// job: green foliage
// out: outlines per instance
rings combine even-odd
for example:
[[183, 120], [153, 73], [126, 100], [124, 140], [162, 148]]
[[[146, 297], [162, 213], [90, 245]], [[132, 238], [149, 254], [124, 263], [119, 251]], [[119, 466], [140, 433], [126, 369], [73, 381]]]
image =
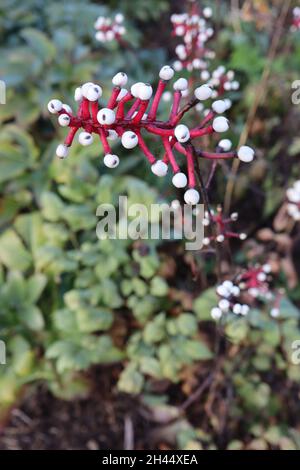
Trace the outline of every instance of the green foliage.
[[[216, 448], [212, 430], [218, 429], [219, 422], [212, 409], [207, 431], [192, 427], [180, 414], [176, 406], [161, 405], [173, 397], [158, 394], [156, 384], [180, 384], [179, 392], [189, 394], [203, 372], [212, 371], [220, 362], [221, 397], [232, 397], [228, 414], [232, 435], [228, 437], [227, 449], [242, 449], [245, 444], [231, 425], [232, 420], [240, 433], [245, 427], [249, 448], [300, 448], [299, 432], [291, 427], [282, 411], [285, 387], [299, 388], [300, 368], [291, 362], [291, 344], [300, 337], [298, 308], [286, 297], [282, 298], [280, 319], [271, 318], [263, 305], [259, 310], [252, 310], [247, 319], [229, 316], [217, 331], [209, 313], [217, 302], [210, 260], [201, 263], [204, 278], [208, 273], [208, 289], [200, 291], [200, 284], [184, 278], [183, 261], [174, 247], [175, 275], [165, 275], [163, 249], [155, 242], [132, 243], [126, 240], [99, 240], [96, 235], [97, 207], [100, 203], [118, 204], [118, 194], [127, 194], [130, 202], [144, 203], [147, 207], [161, 199], [163, 182], [153, 179], [138, 153], [123, 151], [122, 163], [112, 176], [100, 161], [98, 144], [83, 148], [75, 144], [70, 157], [62, 162], [53, 158], [56, 145], [64, 134], [51, 126], [46, 107], [47, 100], [56, 96], [71, 104], [74, 87], [83, 82], [100, 79], [105, 100], [110, 92], [112, 74], [124, 68], [133, 79], [156, 80], [158, 68], [167, 60], [167, 48], [147, 47], [146, 41], [155, 42], [160, 18], [171, 3], [159, 0], [109, 1], [105, 5], [79, 0], [45, 2], [41, 0], [2, 0], [0, 7], [0, 73], [7, 85], [7, 104], [0, 107], [0, 337], [7, 345], [7, 364], [0, 367], [0, 417], [20, 396], [26, 384], [44, 381], [53, 393], [64, 399], [87, 395], [90, 386], [81, 373], [95, 365], [119, 362], [124, 365], [118, 381], [118, 389], [126, 393], [142, 395], [158, 414], [169, 413], [173, 421], [168, 429], [180, 449]], [[290, 99], [290, 84], [299, 71], [299, 45], [295, 39], [295, 54], [275, 59], [272, 64], [272, 83], [268, 105], [263, 109], [264, 123], [263, 130], [255, 143], [264, 150], [252, 170], [242, 171], [236, 178], [235, 202], [242, 206], [250, 200], [249, 191], [264, 195], [259, 214], [245, 210], [245, 221], [255, 229], [272, 216], [284, 197], [283, 172], [299, 177], [294, 161], [299, 153], [299, 139], [287, 134], [284, 142], [273, 144], [273, 136], [284, 122], [284, 111]], [[237, 124], [233, 131], [238, 135], [242, 129], [247, 111], [255, 98], [267, 51], [268, 35], [250, 25], [244, 26], [238, 36], [228, 27], [216, 38], [215, 45], [229, 67], [236, 69], [243, 88], [233, 119]], [[136, 47], [134, 51], [121, 49], [115, 44], [100, 45], [95, 41], [93, 25], [98, 15], [112, 15], [121, 9], [125, 15], [129, 33], [126, 39]], [[217, 181], [214, 194], [217, 203], [224, 194], [224, 183]], [[143, 40], [140, 31], [147, 22], [149, 39]], [[277, 90], [286, 87], [287, 99], [283, 102]], [[284, 164], [276, 157], [286, 149]], [[245, 260], [245, 254], [239, 251], [235, 258]], [[226, 2], [221, 2], [225, 18]], [[162, 113], [170, 112], [168, 103]], [[170, 199], [176, 196], [168, 188]], [[221, 335], [221, 346], [216, 340]]]

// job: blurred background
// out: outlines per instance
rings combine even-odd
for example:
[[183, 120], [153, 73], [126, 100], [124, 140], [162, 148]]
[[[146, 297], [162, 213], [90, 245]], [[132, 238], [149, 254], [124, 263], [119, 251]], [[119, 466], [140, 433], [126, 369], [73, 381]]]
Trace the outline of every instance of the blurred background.
[[[0, 366], [0, 449], [300, 449], [299, 387], [300, 363], [292, 355], [294, 341], [300, 340], [299, 309], [300, 240], [299, 222], [287, 209], [286, 191], [300, 178], [299, 100], [292, 102], [292, 84], [300, 78], [300, 35], [293, 9], [297, 2], [273, 0], [231, 1], [197, 1], [199, 8], [211, 7], [214, 34], [209, 43], [216, 56], [211, 59], [212, 71], [221, 65], [235, 72], [240, 88], [225, 93], [231, 101], [229, 136], [237, 147], [241, 135], [256, 149], [256, 159], [249, 165], [221, 164], [213, 180], [210, 192], [211, 205], [223, 205], [226, 212], [239, 212], [235, 230], [249, 234], [246, 241], [235, 240], [216, 257], [213, 249], [187, 253], [182, 242], [98, 240], [96, 236], [96, 207], [103, 202], [117, 203], [119, 194], [127, 194], [131, 202], [151, 203], [183, 199], [181, 193], [170, 184], [172, 178], [156, 179], [137, 150], [129, 154], [118, 148], [122, 163], [113, 172], [103, 166], [98, 142], [87, 148], [74, 144], [68, 159], [61, 161], [55, 157], [55, 150], [66, 134], [47, 111], [47, 102], [54, 97], [73, 106], [74, 88], [89, 80], [101, 84], [105, 99], [110, 95], [112, 76], [123, 69], [133, 81], [157, 83], [160, 66], [176, 61], [175, 48], [181, 41], [172, 34], [171, 14], [187, 12], [191, 2], [159, 0], [106, 1], [2, 0], [0, 7], [0, 78], [6, 84], [6, 104], [0, 104], [0, 339], [5, 346], [6, 360]], [[255, 301], [248, 317], [230, 318], [220, 326], [211, 317], [211, 310], [217, 303], [218, 269], [223, 279], [256, 263], [268, 263], [272, 271], [272, 288], [280, 293], [279, 315], [270, 316], [267, 303]], [[94, 24], [99, 16], [113, 18], [121, 12], [124, 16], [122, 38], [103, 42], [96, 39]], [[199, 71], [182, 71], [175, 74], [203, 84]], [[170, 105], [166, 98], [159, 111], [165, 117]], [[197, 111], [187, 121], [197, 123]]]

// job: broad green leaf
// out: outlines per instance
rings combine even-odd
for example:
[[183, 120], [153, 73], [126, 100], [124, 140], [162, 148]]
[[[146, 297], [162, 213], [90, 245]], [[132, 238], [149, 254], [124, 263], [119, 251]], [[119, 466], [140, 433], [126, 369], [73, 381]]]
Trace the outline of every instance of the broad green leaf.
[[0, 261], [8, 268], [20, 270], [24, 271], [31, 266], [32, 259], [30, 253], [26, 250], [21, 240], [14, 230], [8, 228], [0, 237]]

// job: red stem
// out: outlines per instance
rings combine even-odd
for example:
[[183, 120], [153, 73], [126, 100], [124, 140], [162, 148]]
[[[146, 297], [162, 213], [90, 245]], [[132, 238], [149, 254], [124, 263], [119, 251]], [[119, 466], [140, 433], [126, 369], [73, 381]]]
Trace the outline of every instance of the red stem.
[[149, 110], [148, 118], [149, 120], [153, 120], [156, 118], [157, 112], [162, 95], [166, 87], [166, 82], [162, 80], [159, 80], [158, 86], [154, 97], [153, 100], [150, 111]]

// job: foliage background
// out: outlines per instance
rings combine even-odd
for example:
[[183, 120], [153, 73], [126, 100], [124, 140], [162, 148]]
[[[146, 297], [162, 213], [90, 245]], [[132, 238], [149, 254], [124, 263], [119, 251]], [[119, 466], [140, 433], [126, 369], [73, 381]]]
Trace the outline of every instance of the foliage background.
[[[288, 235], [290, 259], [297, 279], [291, 284], [281, 262], [285, 256], [273, 232], [273, 221], [284, 199], [285, 189], [299, 177], [299, 108], [291, 104], [291, 82], [299, 77], [300, 47], [299, 33], [291, 34], [287, 23], [276, 59], [269, 65], [266, 59], [280, 2], [251, 2], [251, 12], [240, 16], [237, 24], [229, 2], [206, 1], [215, 11], [218, 33], [213, 43], [219, 61], [236, 71], [242, 85], [231, 115], [233, 141], [237, 142], [252, 104], [265, 67], [271, 66], [271, 76], [250, 133], [250, 138], [257, 149], [258, 157], [252, 166], [241, 170], [236, 178], [233, 206], [241, 214], [240, 227], [252, 235], [246, 245], [234, 247], [234, 261], [241, 265], [267, 252], [277, 264], [278, 284], [288, 290], [282, 303], [280, 320], [270, 319], [263, 306], [260, 311], [252, 311], [248, 318], [229, 323], [216, 351], [216, 328], [210, 317], [210, 309], [216, 302], [213, 258], [196, 254], [194, 258], [179, 244], [135, 243], [96, 239], [95, 227], [97, 223], [96, 208], [101, 201], [117, 203], [118, 193], [127, 193], [131, 201], [150, 203], [180, 197], [167, 182], [155, 179], [137, 153], [127, 154], [113, 175], [100, 162], [98, 144], [85, 148], [75, 146], [69, 159], [61, 162], [54, 158], [55, 148], [64, 135], [49, 119], [46, 104], [53, 96], [71, 104], [74, 87], [93, 78], [104, 86], [104, 97], [109, 95], [111, 77], [123, 68], [133, 80], [155, 82], [160, 66], [172, 60], [175, 42], [170, 36], [169, 13], [182, 9], [181, 3], [157, 0], [90, 2], [75, 0], [60, 2], [2, 0], [0, 8], [0, 76], [7, 84], [7, 104], [0, 107], [0, 337], [7, 345], [7, 364], [0, 367], [0, 417], [4, 423], [11, 409], [40, 383], [46, 384], [55, 396], [68, 400], [90, 395], [91, 385], [85, 373], [91, 366], [117, 363], [123, 365], [115, 381], [118, 391], [133, 395], [157, 425], [158, 436], [172, 448], [277, 448], [300, 448], [300, 423], [296, 413], [299, 403], [300, 368], [291, 363], [291, 343], [299, 337], [299, 231], [295, 228]], [[129, 48], [120, 48], [115, 42], [102, 47], [94, 39], [93, 21], [101, 14], [109, 16], [120, 9], [125, 14]], [[229, 166], [225, 175], [219, 175], [213, 191], [213, 203], [222, 201], [226, 183], [233, 177]], [[188, 408], [186, 401], [214, 370], [213, 385]], [[257, 239], [257, 231], [262, 228], [270, 230], [266, 245]]]

